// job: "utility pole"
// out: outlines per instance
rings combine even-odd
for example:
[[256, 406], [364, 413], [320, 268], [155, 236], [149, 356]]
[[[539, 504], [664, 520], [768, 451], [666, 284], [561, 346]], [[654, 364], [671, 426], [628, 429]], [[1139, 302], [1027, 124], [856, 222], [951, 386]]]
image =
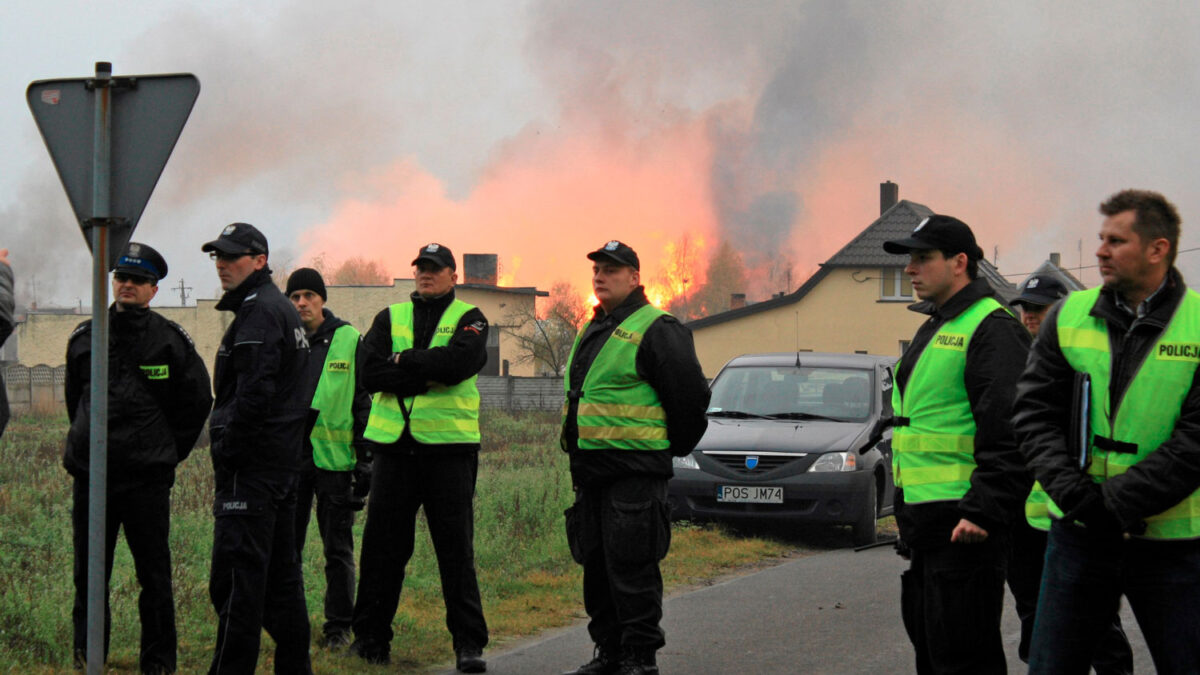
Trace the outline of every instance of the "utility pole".
[[194, 290], [190, 287], [186, 287], [184, 284], [185, 279], [181, 278], [178, 287], [172, 287], [176, 290], [180, 291], [181, 306], [186, 306], [187, 304], [188, 291]]

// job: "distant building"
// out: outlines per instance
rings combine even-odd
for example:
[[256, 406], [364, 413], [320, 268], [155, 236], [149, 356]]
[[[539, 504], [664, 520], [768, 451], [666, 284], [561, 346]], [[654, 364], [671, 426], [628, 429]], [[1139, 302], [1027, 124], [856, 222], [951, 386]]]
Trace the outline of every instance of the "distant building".
[[[495, 285], [495, 256], [490, 256], [491, 274], [487, 273], [488, 256], [483, 256], [482, 275], [474, 262], [472, 254], [464, 256], [463, 283], [456, 285], [456, 297], [478, 307], [489, 320], [488, 362], [481, 374], [531, 376], [535, 375], [533, 362], [518, 363], [517, 341], [502, 328], [519, 326], [519, 317], [532, 316], [537, 297], [547, 297], [548, 293], [532, 287], [503, 287]], [[62, 365], [65, 360], [67, 339], [76, 326], [91, 317], [77, 314], [62, 315], [31, 311], [17, 328], [7, 347], [16, 350], [16, 359], [23, 365]], [[335, 314], [365, 333], [377, 313], [391, 304], [408, 300], [415, 287], [413, 279], [394, 279], [391, 286], [327, 286], [328, 306]], [[233, 317], [232, 313], [215, 311], [216, 299], [199, 299], [194, 307], [158, 306], [152, 302], [150, 307], [165, 317], [180, 324], [192, 337], [199, 353], [207, 362], [211, 371], [220, 340]]]
[[1061, 255], [1057, 252], [1052, 252], [1046, 260], [1017, 286], [1018, 294], [1024, 290], [1025, 286], [1033, 276], [1042, 275], [1049, 275], [1058, 279], [1069, 292], [1087, 289], [1087, 287], [1067, 270], [1061, 266]]
[[[898, 185], [888, 182], [881, 184], [880, 201], [881, 215], [823, 264], [796, 292], [689, 322], [703, 370], [710, 379], [730, 359], [743, 353], [794, 351], [856, 352], [900, 356], [924, 317], [906, 308], [916, 300], [904, 269], [909, 256], [888, 254], [881, 248], [884, 241], [908, 236], [919, 222], [935, 212], [922, 204], [898, 199]], [[1019, 291], [989, 262], [981, 259], [978, 273], [1006, 300], [1015, 298]]]

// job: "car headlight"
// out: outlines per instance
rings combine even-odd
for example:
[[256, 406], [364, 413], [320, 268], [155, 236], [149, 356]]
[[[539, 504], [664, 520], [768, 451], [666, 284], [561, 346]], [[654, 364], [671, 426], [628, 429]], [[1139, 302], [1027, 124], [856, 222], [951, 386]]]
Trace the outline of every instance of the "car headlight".
[[682, 457], [673, 457], [672, 464], [675, 469], [684, 469], [699, 470], [700, 468], [696, 460], [690, 454]]
[[854, 471], [857, 467], [857, 462], [855, 453], [851, 452], [834, 452], [821, 455], [813, 465], [807, 470], [810, 472], [835, 472]]

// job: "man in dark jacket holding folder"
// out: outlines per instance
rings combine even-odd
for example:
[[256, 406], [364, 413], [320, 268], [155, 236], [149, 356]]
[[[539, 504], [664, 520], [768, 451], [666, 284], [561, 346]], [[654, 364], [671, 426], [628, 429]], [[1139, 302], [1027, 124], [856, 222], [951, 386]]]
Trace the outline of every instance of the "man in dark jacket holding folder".
[[[1174, 264], [1181, 222], [1175, 207], [1158, 193], [1127, 189], [1105, 200], [1097, 255], [1103, 287], [1071, 294], [1048, 314], [1019, 385], [1013, 423], [1030, 467], [1051, 501], [1047, 505], [1051, 525], [1030, 659], [1030, 673], [1085, 673], [1124, 595], [1129, 600], [1159, 673], [1193, 673], [1200, 662], [1200, 502], [1200, 400], [1195, 374], [1200, 363], [1200, 296], [1188, 290]], [[1084, 406], [1071, 408], [1083, 374], [1090, 382]], [[1086, 422], [1086, 439], [1080, 451], [1080, 422]]]
[[[1028, 664], [1050, 521], [1045, 505], [1047, 501], [1040, 485], [1035, 485], [1033, 495], [1027, 502], [1025, 517], [1014, 524], [1012, 534], [1012, 556], [1007, 577], [1021, 624], [1021, 636], [1017, 651], [1021, 660]], [[1020, 293], [1009, 305], [1019, 307], [1022, 323], [1035, 340], [1038, 336], [1041, 324], [1050, 309], [1067, 294], [1067, 288], [1057, 279], [1047, 273], [1031, 276]], [[1092, 664], [1097, 675], [1122, 675], [1133, 671], [1132, 651], [1118, 616], [1114, 617], [1108, 630], [1109, 634], [1095, 654]]]
[[969, 227], [957, 218], [936, 214], [920, 222], [909, 237], [884, 243], [886, 252], [911, 256], [905, 269], [921, 302], [909, 308], [931, 317], [919, 329], [897, 367], [893, 397], [896, 425], [893, 438], [893, 469], [897, 488], [896, 517], [900, 532], [899, 552], [911, 560], [911, 568], [902, 575], [902, 618], [915, 649], [917, 673], [1007, 674], [1000, 627], [1010, 528], [1019, 515], [1030, 485], [1008, 420], [1016, 380], [1026, 356], [1030, 337], [977, 272], [982, 253]]

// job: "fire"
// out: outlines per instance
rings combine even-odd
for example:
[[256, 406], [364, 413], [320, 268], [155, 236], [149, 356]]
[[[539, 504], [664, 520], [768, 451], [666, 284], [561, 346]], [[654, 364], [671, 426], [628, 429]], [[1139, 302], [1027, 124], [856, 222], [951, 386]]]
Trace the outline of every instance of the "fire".
[[[454, 250], [497, 254], [501, 263], [500, 284], [548, 289], [560, 280], [590, 291], [591, 262], [585, 255], [616, 238], [639, 252], [643, 282], [655, 284], [669, 256], [668, 247], [684, 248], [682, 241], [710, 240], [719, 227], [710, 174], [712, 142], [708, 120], [683, 116], [669, 119], [657, 133], [649, 135], [608, 127], [600, 134], [589, 123], [570, 120], [555, 129], [531, 128], [511, 140], [466, 195], [452, 195], [450, 188], [411, 157], [349, 178], [357, 193], [334, 208], [328, 220], [303, 234], [299, 243], [302, 255], [325, 251], [333, 260], [359, 255], [382, 260], [384, 267], [397, 276], [409, 277], [414, 251], [430, 241], [439, 241]], [[670, 281], [658, 297], [664, 303], [698, 282], [701, 274], [690, 273], [686, 285]], [[678, 269], [665, 275], [672, 281], [680, 276]]]
[[704, 282], [703, 262], [706, 243], [704, 236], [693, 237], [686, 233], [677, 241], [672, 241], [665, 244], [658, 274], [651, 278], [642, 277], [648, 300], [655, 306], [666, 309], [674, 305], [687, 307], [689, 299]]

